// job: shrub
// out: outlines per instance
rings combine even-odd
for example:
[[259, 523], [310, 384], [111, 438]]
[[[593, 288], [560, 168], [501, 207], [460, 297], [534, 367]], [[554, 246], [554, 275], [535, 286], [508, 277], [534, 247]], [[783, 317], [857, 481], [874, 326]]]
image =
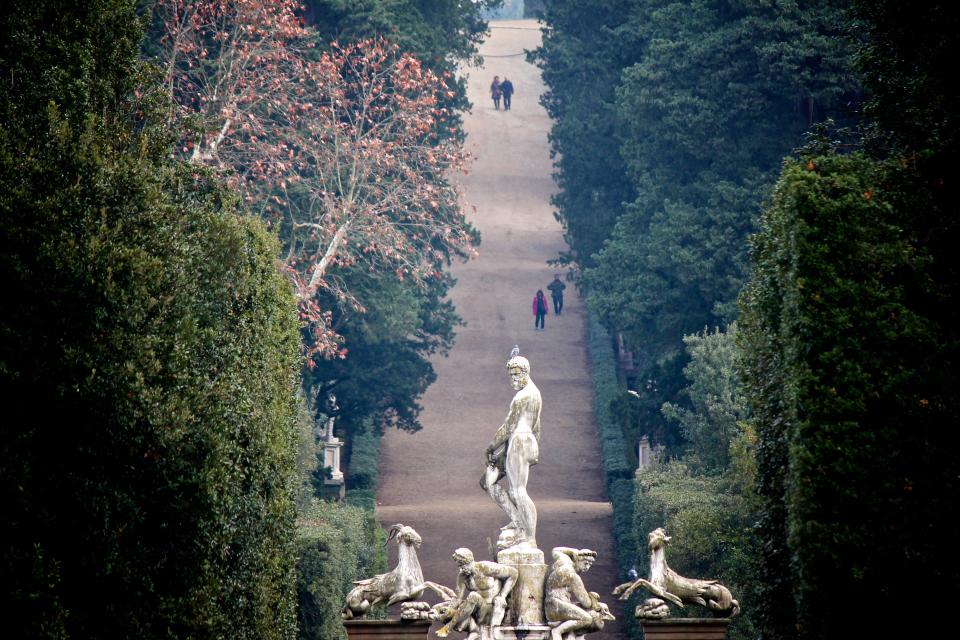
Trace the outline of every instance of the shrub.
[[386, 537], [371, 510], [321, 501], [317, 501], [302, 514], [298, 529], [298, 575], [297, 586], [299, 605], [299, 637], [303, 639], [333, 640], [346, 638], [340, 612], [353, 581], [387, 571], [385, 548]]

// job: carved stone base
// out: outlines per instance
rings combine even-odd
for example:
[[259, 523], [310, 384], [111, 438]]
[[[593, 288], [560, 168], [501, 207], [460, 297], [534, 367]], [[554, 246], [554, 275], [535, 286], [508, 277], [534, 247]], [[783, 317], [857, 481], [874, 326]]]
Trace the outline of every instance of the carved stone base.
[[505, 623], [518, 627], [529, 627], [533, 625], [543, 625], [544, 583], [548, 567], [544, 562], [543, 552], [539, 549], [514, 547], [500, 551], [497, 555], [497, 562], [517, 569], [519, 574], [517, 582], [512, 591], [510, 601], [510, 608], [505, 619]]
[[672, 618], [660, 620], [644, 620], [640, 621], [646, 640], [727, 640], [727, 627], [730, 621], [728, 618], [703, 619], [695, 618]]
[[550, 630], [549, 626], [543, 625], [525, 625], [516, 627], [506, 626], [494, 627], [494, 640], [550, 640]]
[[432, 622], [421, 620], [415, 621], [395, 620], [362, 620], [347, 620], [343, 621], [349, 640], [425, 640]]

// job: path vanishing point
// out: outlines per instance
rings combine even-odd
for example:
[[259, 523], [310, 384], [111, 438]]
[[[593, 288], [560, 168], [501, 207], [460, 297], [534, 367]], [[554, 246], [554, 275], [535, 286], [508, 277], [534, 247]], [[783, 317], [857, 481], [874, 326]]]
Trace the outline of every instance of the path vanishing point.
[[[623, 607], [609, 592], [619, 582], [611, 534], [611, 507], [606, 497], [598, 436], [592, 409], [593, 398], [586, 342], [586, 313], [573, 285], [568, 284], [562, 316], [547, 315], [545, 331], [535, 331], [530, 303], [537, 289], [545, 289], [556, 271], [545, 263], [566, 247], [549, 201], [554, 189], [548, 139], [550, 121], [538, 99], [544, 88], [538, 69], [527, 63], [522, 50], [538, 47], [541, 35], [536, 21], [492, 21], [491, 35], [481, 48], [485, 66], [468, 69], [468, 95], [474, 109], [465, 118], [468, 149], [474, 157], [470, 174], [462, 180], [469, 219], [483, 234], [479, 258], [452, 268], [458, 283], [452, 290], [452, 299], [467, 325], [460, 328], [450, 356], [433, 359], [438, 378], [423, 397], [422, 430], [414, 434], [392, 430], [384, 438], [380, 462], [377, 515], [384, 526], [401, 523], [415, 527], [424, 540], [419, 555], [426, 578], [455, 588], [457, 571], [450, 555], [456, 547], [470, 547], [478, 559], [493, 559], [497, 534], [507, 518], [478, 485], [485, 465], [484, 449], [505, 417], [513, 394], [505, 366], [514, 343], [531, 362], [531, 374], [543, 397], [541, 462], [531, 468], [528, 490], [539, 511], [537, 539], [549, 565], [552, 546], [586, 547], [598, 551], [597, 563], [583, 578], [588, 589], [599, 592], [618, 619], [588, 638], [611, 640], [622, 638]], [[516, 89], [511, 112], [495, 111], [487, 90], [494, 75], [510, 77]], [[396, 545], [389, 545], [390, 566], [395, 565]]]

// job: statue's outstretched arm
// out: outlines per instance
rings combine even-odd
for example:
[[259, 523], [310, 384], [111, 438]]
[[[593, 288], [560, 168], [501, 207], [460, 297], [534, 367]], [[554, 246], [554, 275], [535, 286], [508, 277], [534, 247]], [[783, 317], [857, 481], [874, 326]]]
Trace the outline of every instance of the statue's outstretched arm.
[[430, 589], [440, 597], [449, 600], [456, 598], [458, 594], [448, 587], [431, 581], [424, 581], [424, 586]]

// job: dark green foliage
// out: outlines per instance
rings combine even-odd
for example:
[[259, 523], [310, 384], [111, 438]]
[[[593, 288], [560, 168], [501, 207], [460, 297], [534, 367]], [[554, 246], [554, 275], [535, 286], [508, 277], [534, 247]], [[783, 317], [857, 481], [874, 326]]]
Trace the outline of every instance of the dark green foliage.
[[730, 442], [742, 432], [744, 423], [748, 415], [747, 406], [736, 371], [739, 354], [735, 346], [736, 324], [724, 331], [705, 332], [685, 337], [684, 341], [691, 359], [683, 371], [690, 384], [682, 394], [689, 403], [690, 408], [667, 402], [661, 408], [668, 420], [678, 422], [689, 447], [683, 459], [697, 474], [721, 476], [731, 464]]
[[371, 510], [322, 502], [317, 502], [302, 514], [298, 528], [298, 558], [299, 638], [306, 640], [330, 640], [346, 638], [340, 615], [345, 596], [353, 585], [353, 581], [386, 572], [388, 568], [384, 548], [386, 537]]
[[[768, 590], [763, 602], [767, 628], [787, 636], [798, 622], [801, 637], [829, 638], [851, 608], [889, 610], [908, 596], [913, 584], [960, 585], [960, 570], [951, 549], [958, 532], [957, 434], [956, 313], [943, 305], [951, 291], [932, 277], [940, 260], [909, 222], [918, 206], [929, 206], [913, 169], [896, 162], [879, 162], [857, 154], [846, 156], [831, 154], [787, 163], [755, 246], [757, 275], [743, 296], [747, 381], [755, 406], [761, 444], [758, 462], [766, 513], [763, 531]], [[797, 606], [795, 620], [779, 609], [792, 598]]]
[[345, 313], [340, 319], [343, 325], [338, 328], [346, 340], [347, 358], [317, 361], [308, 375], [319, 387], [335, 392], [340, 406], [337, 425], [342, 434], [351, 434], [364, 430], [371, 423], [380, 434], [387, 426], [413, 431], [418, 430], [419, 398], [436, 377], [428, 358], [433, 354], [446, 352], [453, 344], [454, 328], [460, 321], [446, 295], [453, 281], [450, 277], [438, 277], [419, 287], [410, 281], [400, 282], [386, 278], [374, 278], [364, 274], [350, 273], [345, 277], [366, 310], [362, 313]]
[[[610, 407], [626, 392], [617, 380], [610, 336], [595, 319], [591, 317], [589, 328], [589, 345], [594, 392], [594, 411], [601, 441], [601, 451], [608, 496], [612, 505], [613, 517], [613, 534], [621, 576], [625, 581], [627, 572], [634, 562], [637, 553], [635, 531], [633, 525], [633, 494], [632, 468], [626, 458], [629, 448], [625, 443], [619, 422]], [[640, 630], [634, 618], [630, 617], [625, 622], [626, 627], [635, 635]]]
[[289, 287], [273, 266], [278, 245], [259, 225], [238, 215], [235, 199], [214, 180], [167, 165], [167, 138], [159, 136], [150, 75], [136, 63], [138, 28], [131, 2], [105, 1], [17, 3], [2, 15], [0, 130], [0, 275], [7, 289], [0, 303], [0, 394], [5, 413], [0, 430], [0, 489], [5, 511], [0, 531], [4, 600], [14, 613], [4, 624], [10, 637], [187, 637], [288, 638], [294, 634], [293, 511], [296, 388], [299, 363], [295, 305]]
[[348, 473], [348, 489], [353, 490], [365, 489], [370, 490], [376, 489], [378, 481], [378, 465], [381, 442], [381, 432], [375, 428], [372, 424], [368, 423], [363, 430], [355, 433], [352, 439], [352, 448]]
[[[729, 627], [729, 636], [734, 640], [745, 640], [756, 636], [753, 621], [756, 604], [754, 592], [757, 546], [752, 530], [753, 505], [749, 501], [752, 495], [740, 492], [729, 477], [694, 475], [684, 463], [674, 461], [664, 465], [657, 465], [639, 474], [637, 481], [634, 525], [639, 544], [643, 549], [637, 567], [639, 575], [645, 577], [649, 574], [649, 558], [646, 550], [648, 533], [662, 526], [672, 538], [666, 552], [669, 566], [680, 574], [691, 578], [716, 579], [729, 588], [742, 607], [742, 613]], [[710, 615], [707, 610], [692, 606], [686, 611], [675, 610], [673, 615], [698, 617]], [[638, 603], [651, 596], [641, 589], [634, 599]]]
[[951, 81], [960, 50], [957, 34], [960, 22], [955, 12], [945, 4], [928, 0], [906, 4], [892, 0], [859, 0], [852, 2], [857, 20], [855, 24], [861, 43], [857, 61], [872, 96], [866, 107], [867, 118], [878, 125], [880, 134], [890, 136], [895, 144], [904, 150], [945, 152], [956, 149], [960, 111], [960, 94]]
[[631, 478], [633, 471], [627, 460], [628, 450], [620, 423], [610, 406], [626, 393], [623, 385], [617, 380], [615, 362], [612, 352], [612, 343], [608, 334], [598, 322], [590, 320], [590, 349], [595, 399], [596, 418], [600, 435], [604, 471], [608, 485], [619, 479]]
[[[667, 551], [670, 566], [684, 576], [718, 579], [729, 588], [741, 605], [742, 613], [728, 630], [733, 639], [754, 638], [755, 593], [758, 550], [753, 530], [759, 507], [755, 491], [756, 472], [754, 463], [755, 433], [747, 420], [746, 403], [736, 371], [738, 356], [734, 340], [736, 329], [735, 325], [724, 331], [705, 332], [683, 338], [691, 359], [684, 370], [688, 385], [681, 394], [689, 401], [689, 409], [666, 403], [661, 409], [669, 421], [678, 421], [690, 444], [681, 457], [668, 462], [662, 460], [637, 474], [635, 528], [642, 547], [646, 548], [647, 533], [663, 526], [673, 539]], [[644, 551], [637, 570], [644, 576], [649, 572], [649, 557]], [[685, 615], [705, 615], [706, 611], [692, 609]]]
[[[958, 471], [957, 360], [957, 209], [952, 187], [955, 182], [957, 95], [950, 76], [958, 42], [956, 18], [931, 2], [908, 7], [894, 2], [856, 2], [857, 32], [861, 39], [859, 62], [871, 92], [862, 144], [868, 154], [840, 155], [829, 141], [815, 139], [798, 161], [787, 164], [755, 245], [755, 276], [741, 299], [748, 387], [757, 417], [759, 491], [765, 503], [759, 532], [764, 550], [761, 626], [773, 637], [831, 638], [850, 610], [888, 611], [909, 598], [915, 584], [939, 585], [948, 590], [960, 584], [960, 571], [952, 546], [957, 537]], [[946, 621], [935, 614], [917, 621], [930, 637], [944, 634]], [[884, 633], [882, 617], [865, 617], [862, 634]]]
[[841, 37], [843, 3], [825, 1], [799, 6], [779, 3], [675, 2], [636, 2], [631, 23], [646, 46], [639, 62], [625, 69], [616, 102], [627, 131], [622, 149], [637, 195], [597, 259], [597, 267], [585, 273], [590, 305], [654, 361], [680, 348], [680, 336], [734, 319], [734, 302], [747, 273], [746, 238], [774, 179], [781, 157], [799, 142], [801, 134], [812, 122], [837, 111], [838, 102], [856, 88], [849, 73], [850, 50]]
[[554, 178], [560, 189], [552, 198], [571, 250], [561, 261], [585, 268], [593, 265], [593, 255], [601, 249], [623, 209], [623, 203], [633, 200], [635, 194], [619, 152], [623, 142], [623, 124], [615, 104], [615, 89], [619, 83], [622, 69], [636, 61], [639, 51], [638, 35], [626, 24], [632, 1], [591, 0], [586, 2], [546, 1], [543, 16], [546, 26], [541, 47], [530, 56], [542, 70], [544, 81], [549, 88], [540, 100], [553, 120], [550, 136], [551, 151], [555, 158]]

